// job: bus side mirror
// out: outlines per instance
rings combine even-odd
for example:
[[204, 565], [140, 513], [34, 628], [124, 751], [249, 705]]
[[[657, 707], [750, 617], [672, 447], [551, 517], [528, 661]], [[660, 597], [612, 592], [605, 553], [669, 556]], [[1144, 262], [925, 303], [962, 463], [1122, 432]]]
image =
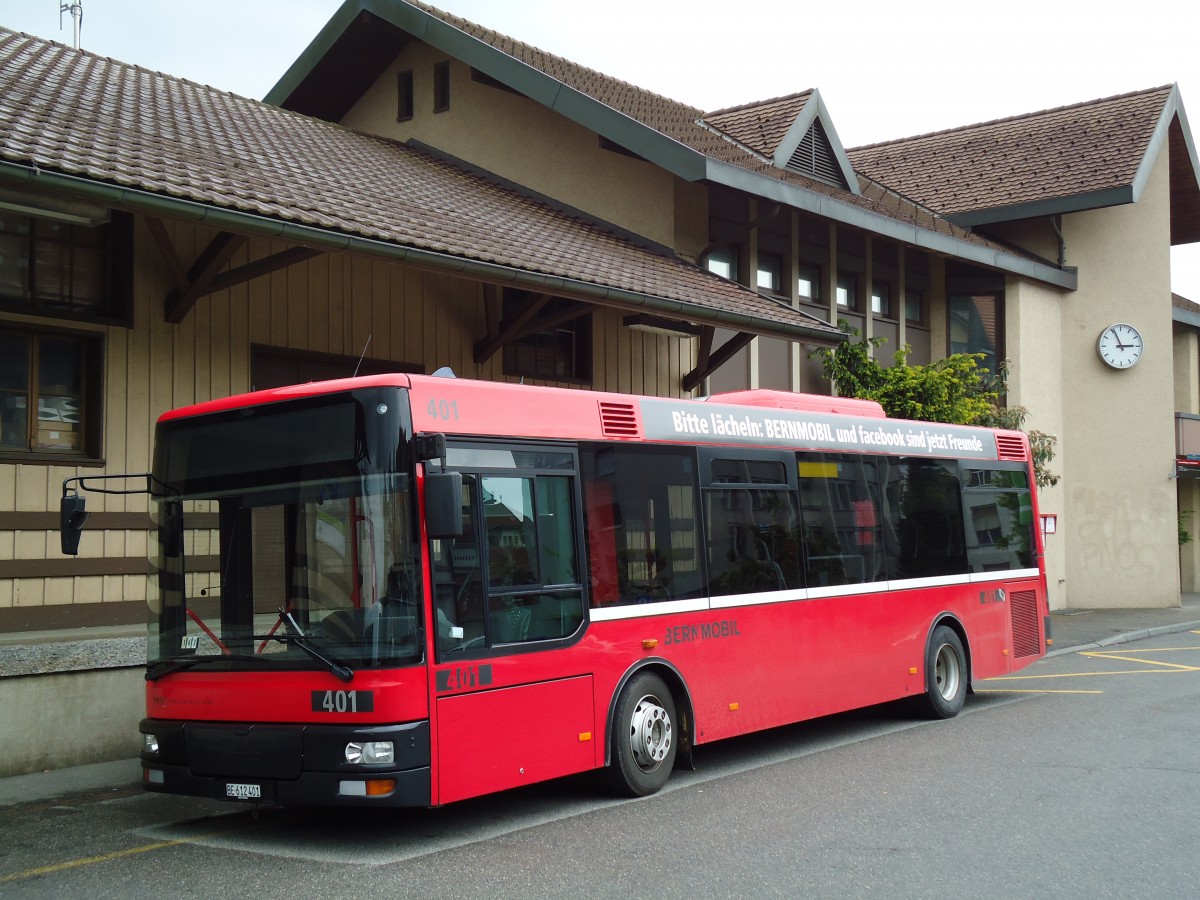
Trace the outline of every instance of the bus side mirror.
[[443, 471], [441, 472], [426, 472], [424, 481], [425, 489], [425, 509], [427, 535], [432, 539], [452, 538], [462, 534], [464, 526], [462, 506], [462, 473], [455, 471]]
[[60, 501], [60, 536], [61, 550], [63, 554], [73, 556], [77, 555], [83, 527], [88, 517], [85, 498], [80, 494], [64, 495]]

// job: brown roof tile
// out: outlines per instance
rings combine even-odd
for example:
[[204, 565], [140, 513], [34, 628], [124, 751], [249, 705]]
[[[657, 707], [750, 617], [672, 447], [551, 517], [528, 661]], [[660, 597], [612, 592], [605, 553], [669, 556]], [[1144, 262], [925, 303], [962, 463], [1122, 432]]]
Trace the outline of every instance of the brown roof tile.
[[856, 170], [947, 216], [1103, 191], [1130, 185], [1146, 151], [1172, 89], [1170, 85], [1003, 119], [851, 149], [847, 152]]
[[284, 221], [675, 301], [717, 316], [726, 313], [757, 317], [768, 332], [778, 325], [836, 332], [808, 315], [717, 277], [686, 261], [652, 251], [583, 218], [564, 213], [518, 191], [419, 150], [197, 84], [0, 28], [0, 159]]
[[802, 111], [813, 93], [811, 89], [796, 94], [705, 113], [702, 119], [706, 124], [721, 131], [740, 143], [768, 158], [773, 156], [781, 141]]

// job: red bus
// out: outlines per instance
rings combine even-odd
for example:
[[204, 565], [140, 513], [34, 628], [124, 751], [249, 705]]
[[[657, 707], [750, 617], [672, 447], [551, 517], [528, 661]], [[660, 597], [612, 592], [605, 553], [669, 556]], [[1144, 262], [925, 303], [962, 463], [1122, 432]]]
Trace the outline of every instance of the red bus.
[[[580, 772], [603, 769], [619, 793], [652, 794], [699, 744], [905, 697], [936, 718], [956, 715], [974, 682], [1016, 670], [1044, 654], [1047, 621], [1045, 577], [1029, 446], [1024, 434], [888, 419], [876, 403], [765, 390], [678, 400], [396, 374], [308, 384], [213, 401], [167, 413], [157, 423], [153, 472], [146, 476], [153, 512], [143, 762], [147, 790], [265, 803], [428, 807]], [[79, 537], [83, 490], [102, 489], [85, 477], [64, 484], [64, 545]]]

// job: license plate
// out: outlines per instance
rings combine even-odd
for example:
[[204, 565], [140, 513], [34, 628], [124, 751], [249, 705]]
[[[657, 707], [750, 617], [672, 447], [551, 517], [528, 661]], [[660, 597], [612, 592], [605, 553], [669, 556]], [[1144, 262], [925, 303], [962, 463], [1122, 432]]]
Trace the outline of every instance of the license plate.
[[262, 795], [262, 789], [260, 785], [254, 784], [228, 783], [226, 786], [226, 797], [239, 800], [260, 799]]

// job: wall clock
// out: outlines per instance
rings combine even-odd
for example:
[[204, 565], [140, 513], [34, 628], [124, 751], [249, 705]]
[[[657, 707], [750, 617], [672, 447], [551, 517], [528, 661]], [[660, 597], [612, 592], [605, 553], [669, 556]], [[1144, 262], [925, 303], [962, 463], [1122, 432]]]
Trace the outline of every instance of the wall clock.
[[1103, 362], [1115, 369], [1128, 369], [1137, 363], [1143, 355], [1144, 347], [1142, 335], [1134, 326], [1124, 323], [1117, 323], [1104, 328], [1100, 333], [1097, 343], [1097, 351]]

